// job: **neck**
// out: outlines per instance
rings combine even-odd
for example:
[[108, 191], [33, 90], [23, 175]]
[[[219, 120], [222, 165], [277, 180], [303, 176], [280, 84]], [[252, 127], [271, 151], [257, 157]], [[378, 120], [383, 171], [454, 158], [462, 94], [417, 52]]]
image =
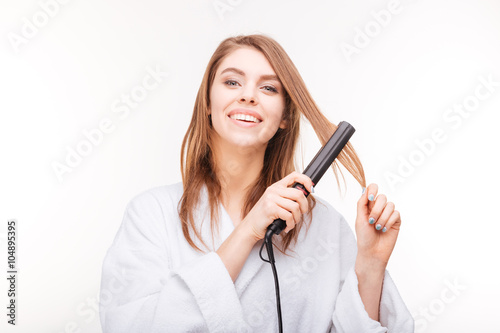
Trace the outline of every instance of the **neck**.
[[236, 205], [242, 207], [243, 201], [250, 186], [253, 185], [260, 175], [263, 165], [266, 146], [257, 147], [236, 147], [227, 143], [222, 140], [218, 140], [217, 144], [215, 144], [214, 153], [217, 169], [217, 174], [221, 183], [223, 204], [227, 207]]

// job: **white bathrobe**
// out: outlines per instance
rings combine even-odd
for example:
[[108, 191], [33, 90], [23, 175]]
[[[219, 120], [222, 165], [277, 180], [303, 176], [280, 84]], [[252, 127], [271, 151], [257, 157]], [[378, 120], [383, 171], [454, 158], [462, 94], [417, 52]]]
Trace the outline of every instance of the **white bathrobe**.
[[[177, 209], [183, 190], [182, 183], [151, 188], [135, 197], [127, 205], [121, 227], [104, 259], [100, 295], [100, 316], [103, 333], [150, 332], [278, 332], [274, 281], [271, 266], [259, 258], [260, 241], [255, 245], [237, 279], [234, 283], [220, 258], [215, 251], [235, 228], [225, 209], [220, 205], [220, 234], [215, 236], [212, 242], [208, 212], [206, 187], [201, 194], [201, 201], [194, 217], [202, 228], [202, 235], [211, 248], [207, 253], [200, 253], [190, 247], [183, 235]], [[302, 227], [298, 241], [291, 256], [285, 256], [275, 249], [275, 256], [280, 286], [283, 332], [386, 332], [405, 333], [414, 331], [414, 322], [388, 272], [385, 272], [380, 308], [380, 323], [369, 318], [359, 295], [357, 277], [353, 269], [357, 250], [353, 232], [341, 214], [325, 201], [316, 196], [317, 204], [312, 213], [313, 219], [309, 228]], [[262, 255], [267, 258], [265, 250]]]

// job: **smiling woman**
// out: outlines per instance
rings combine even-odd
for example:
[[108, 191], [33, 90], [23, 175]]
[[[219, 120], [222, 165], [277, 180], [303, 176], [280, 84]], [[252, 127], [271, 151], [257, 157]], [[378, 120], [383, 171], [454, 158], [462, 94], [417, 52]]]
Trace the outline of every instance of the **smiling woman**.
[[[101, 322], [104, 332], [273, 332], [278, 326], [278, 316], [267, 307], [274, 299], [274, 285], [269, 267], [264, 267], [258, 252], [268, 226], [278, 217], [286, 222], [286, 228], [277, 241], [276, 265], [285, 278], [283, 286], [283, 321], [286, 332], [413, 332], [413, 320], [385, 267], [395, 245], [401, 222], [399, 213], [374, 184], [366, 185], [363, 168], [352, 145], [348, 143], [337, 158], [364, 188], [357, 205], [356, 233], [358, 237], [357, 244], [352, 231], [341, 214], [326, 201], [312, 195], [305, 197], [302, 192], [289, 186], [299, 181], [311, 193], [314, 185], [308, 177], [295, 171], [294, 156], [300, 130], [301, 115], [308, 119], [323, 145], [337, 129], [318, 109], [293, 63], [280, 45], [270, 37], [263, 35], [229, 37], [219, 45], [209, 62], [196, 98], [192, 119], [182, 144], [181, 155], [182, 183], [152, 188], [129, 201], [121, 227], [104, 261], [101, 293], [111, 290], [114, 279], [121, 278], [129, 282], [128, 287], [101, 304]], [[332, 166], [336, 176], [338, 167], [335, 161]]]
[[[213, 157], [215, 161], [234, 161], [230, 166], [225, 163], [217, 163], [220, 179], [226, 183], [221, 186], [227, 190], [222, 192], [222, 203], [232, 219], [236, 227], [243, 218], [241, 208], [245, 204], [243, 195], [248, 187], [257, 179], [262, 169], [264, 156], [269, 140], [274, 136], [278, 129], [285, 129], [286, 123], [283, 116], [285, 112], [285, 96], [280, 82], [272, 67], [262, 53], [253, 48], [244, 47], [234, 51], [223, 60], [216, 73], [210, 92], [210, 104], [207, 110], [211, 116], [214, 132], [212, 136]], [[238, 180], [230, 183], [231, 178]]]

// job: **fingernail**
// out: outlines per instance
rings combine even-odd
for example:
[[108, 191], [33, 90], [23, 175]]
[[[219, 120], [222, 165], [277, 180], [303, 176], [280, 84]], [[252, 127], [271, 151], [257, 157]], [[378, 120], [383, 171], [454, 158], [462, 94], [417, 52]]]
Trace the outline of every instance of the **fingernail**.
[[314, 188], [314, 186], [311, 186], [311, 193], [315, 193]]
[[369, 224], [373, 224], [375, 221], [376, 220], [372, 217], [370, 217], [369, 220]]
[[374, 199], [374, 195], [372, 194], [371, 194], [368, 196], [368, 200], [371, 201], [375, 200]]
[[366, 189], [365, 187], [362, 187], [362, 194], [364, 194]]
[[376, 226], [376, 230], [380, 230], [382, 228], [381, 224], [377, 224]]
[[387, 230], [387, 228], [385, 226], [382, 230], [382, 232], [386, 232]]

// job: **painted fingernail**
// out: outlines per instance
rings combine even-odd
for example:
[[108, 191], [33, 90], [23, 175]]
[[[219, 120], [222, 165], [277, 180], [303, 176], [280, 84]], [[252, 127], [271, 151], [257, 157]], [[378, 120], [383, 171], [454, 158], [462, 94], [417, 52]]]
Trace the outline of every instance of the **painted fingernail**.
[[385, 226], [382, 230], [382, 232], [386, 232], [387, 230], [387, 228]]
[[376, 220], [372, 217], [370, 217], [369, 220], [369, 224], [373, 224], [375, 221]]
[[362, 194], [364, 194], [366, 189], [365, 187], [362, 187]]
[[374, 199], [374, 195], [372, 194], [371, 194], [368, 196], [368, 200], [371, 201], [375, 200]]
[[376, 230], [380, 230], [382, 228], [381, 224], [377, 224], [376, 226]]

